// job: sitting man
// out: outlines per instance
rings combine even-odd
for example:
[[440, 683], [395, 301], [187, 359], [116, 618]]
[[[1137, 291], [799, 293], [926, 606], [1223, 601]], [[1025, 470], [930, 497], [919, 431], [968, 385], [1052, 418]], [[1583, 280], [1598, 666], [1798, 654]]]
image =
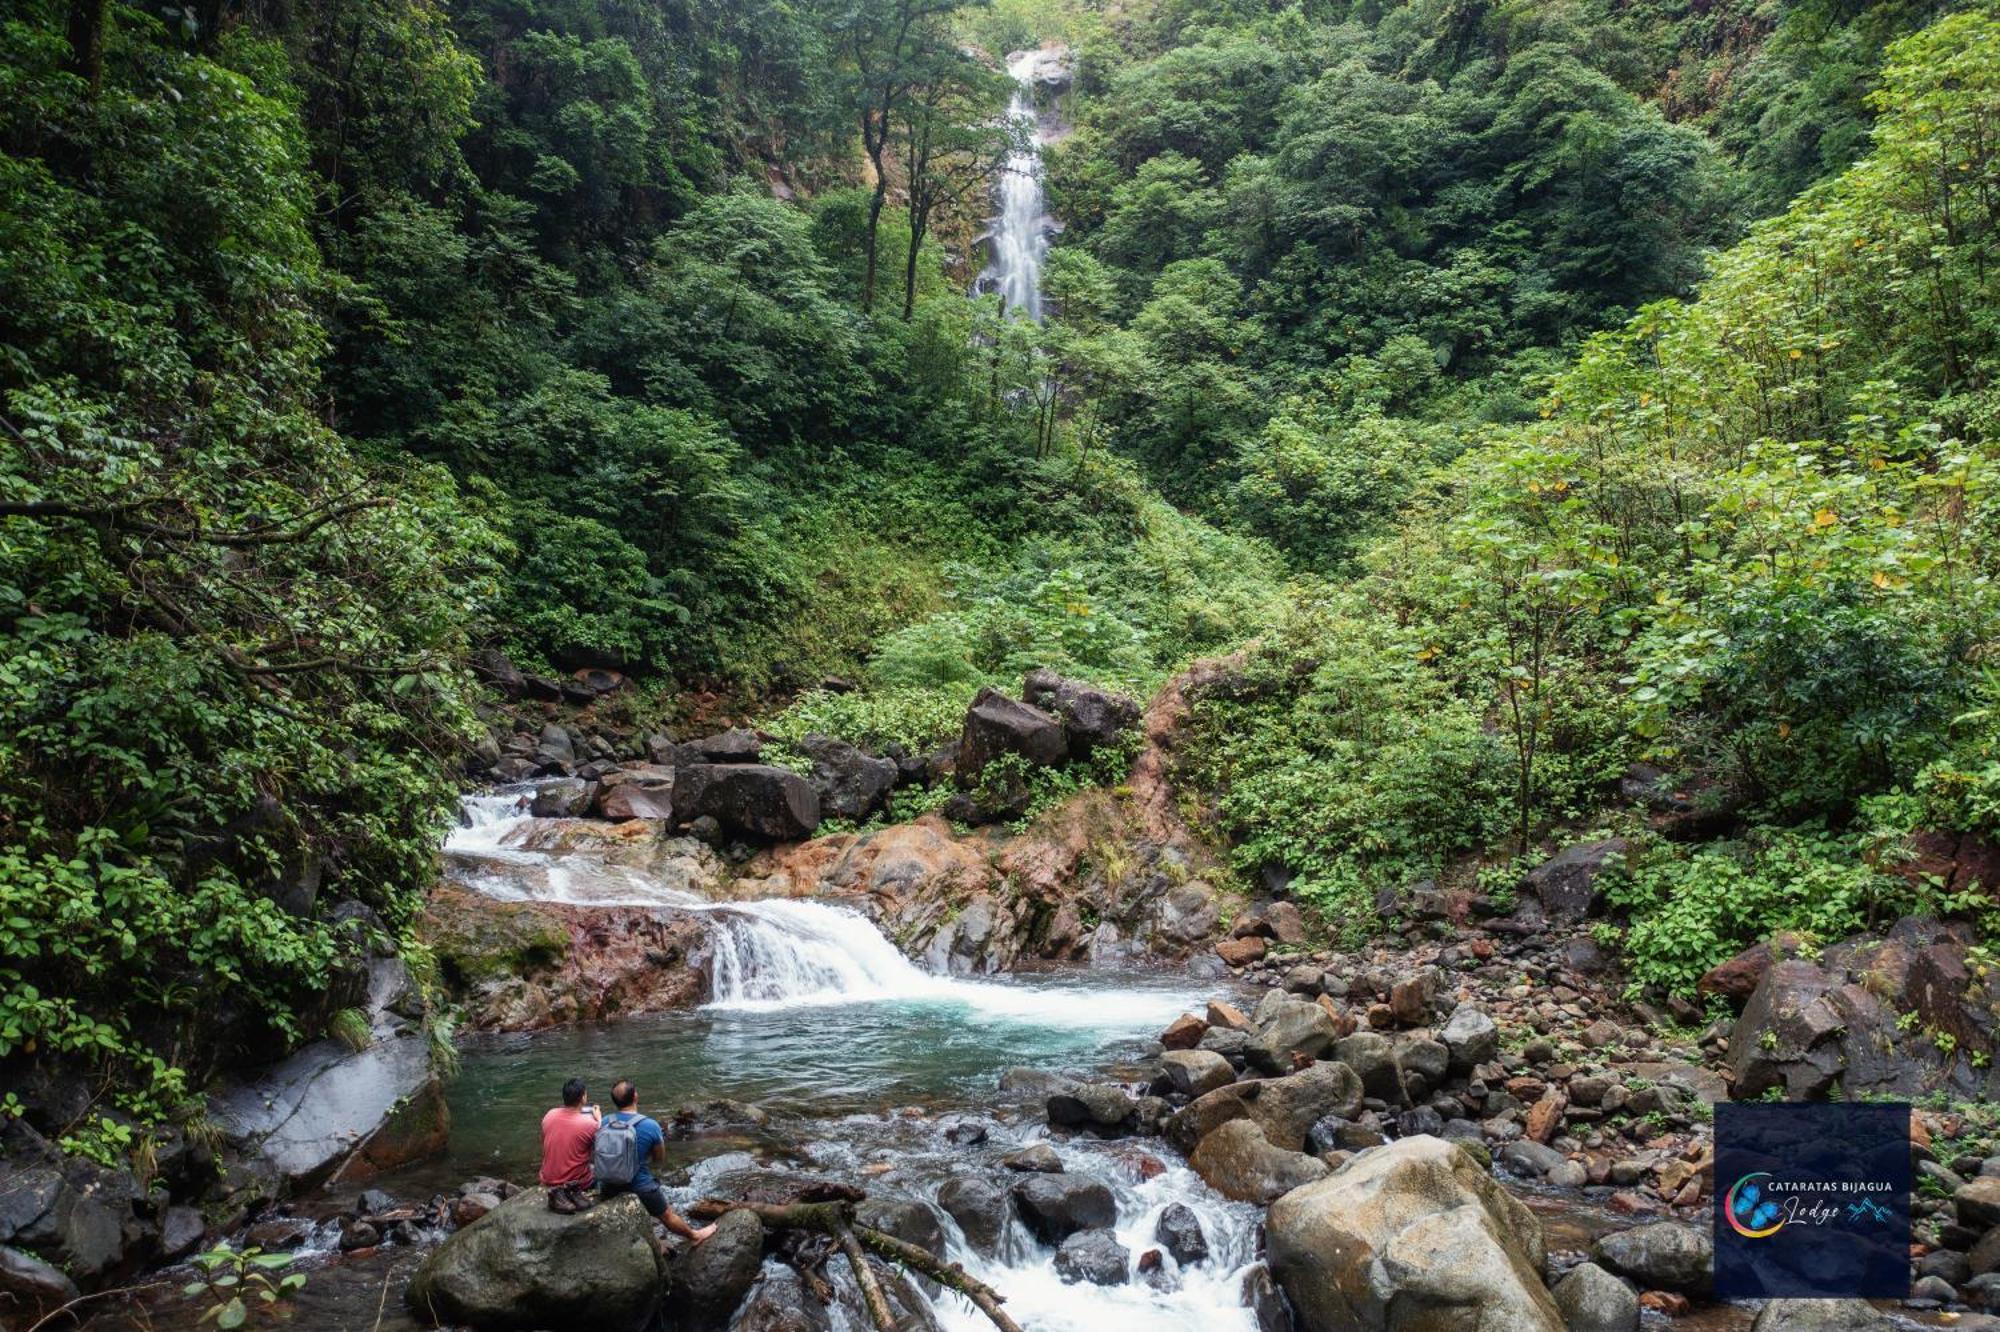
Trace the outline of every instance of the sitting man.
[[664, 1132], [655, 1120], [639, 1113], [636, 1085], [628, 1079], [615, 1083], [611, 1094], [615, 1109], [598, 1127], [590, 1162], [603, 1200], [628, 1192], [636, 1195], [648, 1213], [673, 1233], [699, 1244], [715, 1232], [714, 1224], [696, 1230], [668, 1205], [666, 1194], [653, 1175], [650, 1166], [664, 1163]]
[[552, 1192], [551, 1206], [557, 1210], [575, 1212], [588, 1202], [580, 1193], [592, 1186], [591, 1154], [599, 1123], [598, 1108], [586, 1102], [586, 1085], [581, 1078], [572, 1077], [562, 1087], [562, 1104], [547, 1111], [541, 1123], [542, 1157], [538, 1181]]

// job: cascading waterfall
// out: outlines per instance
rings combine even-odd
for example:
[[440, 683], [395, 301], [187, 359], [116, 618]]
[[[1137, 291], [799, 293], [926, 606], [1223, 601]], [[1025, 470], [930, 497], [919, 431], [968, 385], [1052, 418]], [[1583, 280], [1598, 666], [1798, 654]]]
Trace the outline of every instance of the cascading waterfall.
[[[1025, 1038], [1045, 1042], [1069, 1059], [1162, 1028], [1198, 997], [1175, 988], [1060, 979], [971, 981], [924, 972], [859, 912], [816, 900], [709, 901], [572, 844], [562, 835], [574, 825], [530, 816], [528, 793], [468, 797], [445, 851], [461, 883], [503, 899], [665, 908], [702, 913], [710, 919], [710, 1005], [691, 1020], [697, 1044], [663, 1067], [715, 1094], [757, 1095], [755, 1078], [790, 1077], [800, 1088], [790, 1104], [795, 1115], [813, 1083], [761, 1065], [768, 1061], [807, 1063], [823, 1081], [879, 1080], [923, 1060], [980, 1058], [989, 1080]], [[1182, 1164], [1143, 1180], [1116, 1143], [1055, 1142], [1066, 1170], [1103, 1182], [1116, 1203], [1115, 1229], [1134, 1266], [1127, 1283], [1108, 1287], [1064, 1283], [1053, 1269], [1054, 1252], [1013, 1219], [998, 1253], [979, 1255], [940, 1208], [952, 1259], [1007, 1295], [1010, 1314], [1038, 1332], [1253, 1332], [1256, 1320], [1241, 1302], [1245, 1274], [1256, 1261], [1258, 1209], [1218, 1197]], [[859, 1171], [894, 1162], [894, 1191], [932, 1197], [942, 1182], [970, 1168], [993, 1170], [999, 1156], [1041, 1136], [1039, 1124], [994, 1122], [991, 1142], [972, 1150], [943, 1138], [933, 1120], [870, 1111], [824, 1120], [807, 1149], [820, 1169]], [[1175, 1201], [1194, 1209], [1211, 1250], [1208, 1259], [1182, 1269], [1163, 1254], [1163, 1271], [1142, 1275], [1137, 1260], [1154, 1247], [1159, 1214]], [[939, 1293], [932, 1310], [944, 1332], [991, 1328], [963, 1299]], [[755, 1165], [736, 1151], [698, 1165], [687, 1187], [673, 1191], [683, 1206], [703, 1195], [713, 1173]], [[646, 1067], [638, 1028], [617, 1040], [619, 1065]], [[577, 1065], [577, 1056], [554, 1051], [536, 1086]], [[829, 1310], [832, 1326], [859, 1332], [866, 1324], [837, 1305]], [[604, 1034], [577, 1033], [575, 1039], [602, 1043]], [[752, 1079], [745, 1091], [720, 1079]]]
[[1043, 312], [1041, 274], [1049, 243], [1049, 222], [1045, 212], [1042, 176], [1040, 117], [1035, 99], [1034, 74], [1040, 52], [1030, 51], [1017, 54], [1008, 66], [1016, 84], [1007, 113], [1010, 124], [1022, 131], [1022, 146], [1010, 155], [998, 183], [998, 211], [991, 224], [990, 261], [980, 283], [981, 290], [999, 293], [1004, 308], [1040, 322]]

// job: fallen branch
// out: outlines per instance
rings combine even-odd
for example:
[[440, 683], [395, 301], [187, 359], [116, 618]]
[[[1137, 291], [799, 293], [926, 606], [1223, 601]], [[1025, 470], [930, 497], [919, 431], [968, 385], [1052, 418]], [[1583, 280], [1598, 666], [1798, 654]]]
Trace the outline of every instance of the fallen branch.
[[841, 1225], [834, 1234], [853, 1272], [864, 1303], [879, 1332], [898, 1332], [897, 1324], [886, 1296], [853, 1229], [847, 1225]]
[[917, 1271], [970, 1300], [1002, 1332], [1022, 1332], [1021, 1328], [1000, 1307], [1004, 1300], [993, 1288], [967, 1274], [958, 1263], [945, 1263], [921, 1247], [873, 1228], [862, 1226], [857, 1231], [861, 1242], [874, 1251]]

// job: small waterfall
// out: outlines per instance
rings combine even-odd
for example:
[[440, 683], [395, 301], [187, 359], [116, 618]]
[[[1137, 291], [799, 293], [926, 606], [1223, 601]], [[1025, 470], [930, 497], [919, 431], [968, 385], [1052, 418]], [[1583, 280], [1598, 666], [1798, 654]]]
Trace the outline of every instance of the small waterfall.
[[1042, 176], [1040, 116], [1035, 101], [1034, 78], [1040, 52], [1028, 51], [1015, 55], [1008, 67], [1017, 84], [1007, 112], [1010, 123], [1024, 131], [1023, 147], [1010, 155], [998, 184], [998, 211], [991, 224], [991, 256], [979, 289], [1000, 294], [1005, 310], [1020, 313], [1039, 323], [1043, 313], [1041, 274], [1049, 243], [1049, 223], [1045, 211]]

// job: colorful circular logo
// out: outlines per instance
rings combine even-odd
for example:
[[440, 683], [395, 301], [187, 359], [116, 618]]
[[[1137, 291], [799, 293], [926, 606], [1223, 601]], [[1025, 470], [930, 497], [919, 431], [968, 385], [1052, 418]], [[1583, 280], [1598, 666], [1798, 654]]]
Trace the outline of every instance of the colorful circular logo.
[[1766, 1196], [1764, 1189], [1757, 1181], [1769, 1178], [1769, 1172], [1753, 1172], [1738, 1179], [1726, 1193], [1723, 1210], [1726, 1218], [1734, 1231], [1747, 1238], [1763, 1238], [1774, 1234], [1786, 1224], [1777, 1200]]

